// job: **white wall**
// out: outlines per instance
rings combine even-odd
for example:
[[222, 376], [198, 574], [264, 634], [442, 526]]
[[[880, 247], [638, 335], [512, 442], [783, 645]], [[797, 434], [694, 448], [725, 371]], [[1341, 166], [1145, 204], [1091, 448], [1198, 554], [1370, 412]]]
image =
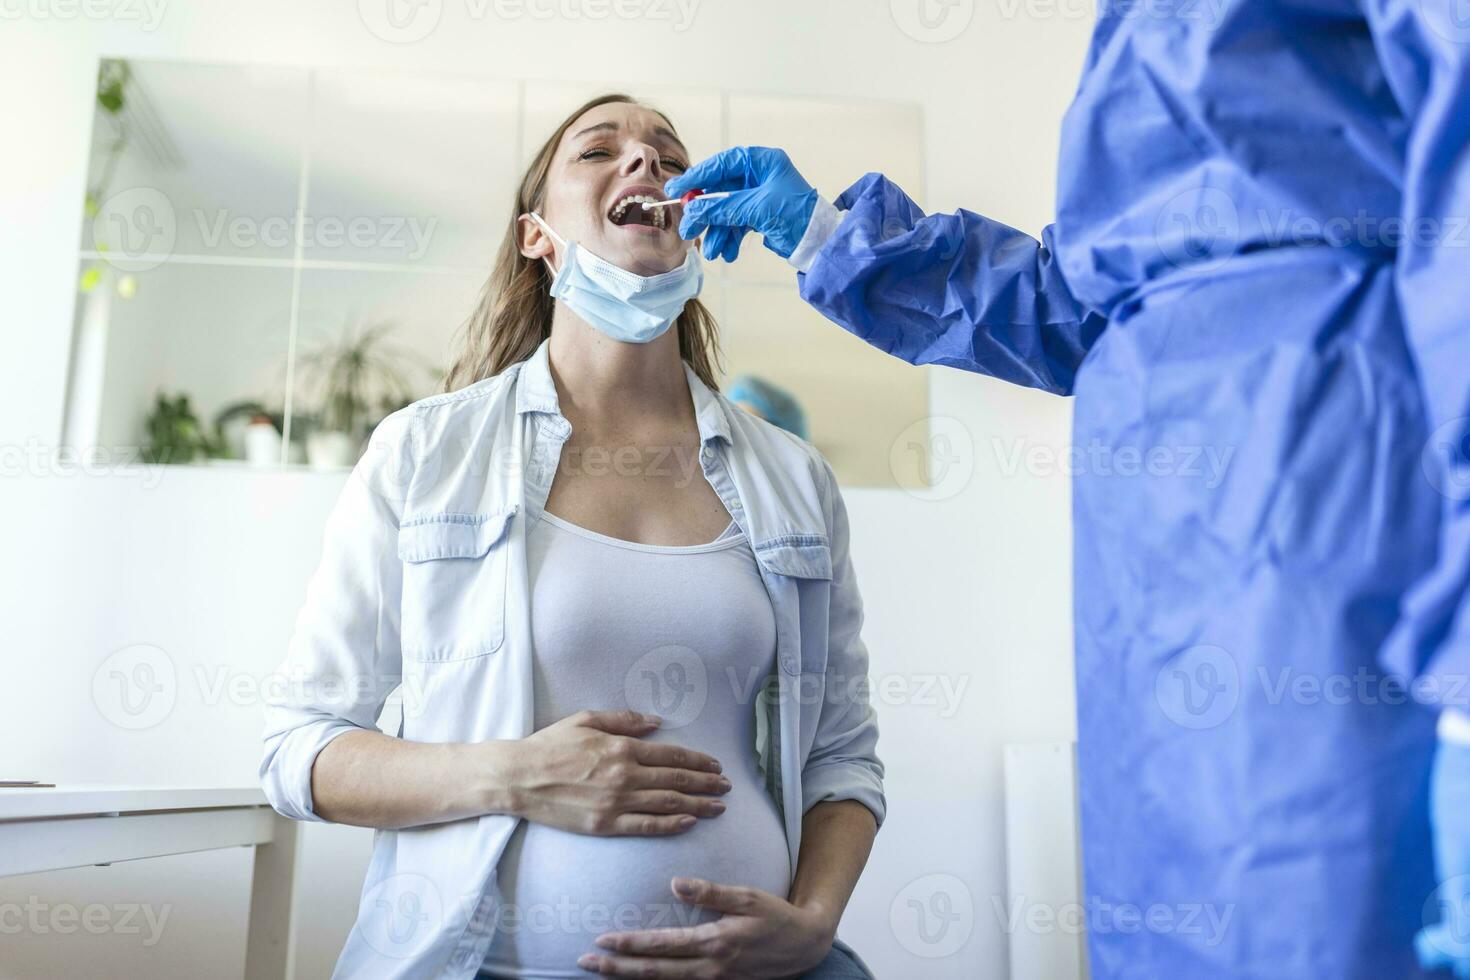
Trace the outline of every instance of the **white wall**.
[[[627, 88], [683, 82], [761, 92], [914, 100], [926, 108], [927, 209], [972, 208], [1036, 233], [1051, 215], [1058, 122], [1074, 87], [1090, 23], [1053, 5], [1012, 0], [981, 10], [962, 0], [948, 8], [964, 30], [946, 43], [922, 43], [896, 26], [916, 0], [702, 1], [682, 33], [661, 22], [496, 16], [494, 5], [444, 0], [440, 26], [418, 43], [385, 43], [364, 27], [359, 4], [268, 0], [167, 5], [155, 29], [124, 17], [144, 5], [116, 2], [116, 18], [80, 19], [60, 0], [0, 5], [0, 106], [6, 127], [0, 173], [0, 504], [7, 518], [0, 572], [4, 683], [0, 688], [0, 774], [88, 782], [240, 784], [254, 778], [259, 720], [251, 686], [277, 665], [320, 544], [321, 523], [339, 484], [331, 476], [172, 470], [156, 485], [135, 470], [83, 477], [31, 465], [29, 450], [57, 439], [62, 411], [95, 61], [100, 56], [431, 69], [527, 78], [627, 78]], [[880, 699], [881, 753], [889, 768], [890, 815], [842, 929], [882, 976], [1005, 977], [1004, 855], [1000, 744], [1009, 740], [1073, 737], [1068, 489], [1060, 474], [1012, 468], [1016, 446], [1062, 446], [1068, 438], [1069, 403], [952, 371], [933, 373], [932, 413], [954, 419], [963, 489], [945, 500], [920, 500], [895, 491], [851, 491], [855, 557], [867, 600], [874, 678], [919, 696]], [[247, 851], [0, 881], [0, 908], [142, 902], [172, 912], [158, 943], [139, 935], [0, 931], [0, 977], [83, 975], [178, 977], [239, 975]], [[312, 918], [320, 924], [301, 952], [302, 976], [326, 976], [354, 902], [367, 833], [315, 827], [305, 845]], [[110, 653], [136, 643], [162, 648], [179, 677], [170, 715], [142, 732], [114, 725], [93, 695], [93, 675]], [[962, 916], [937, 944], [918, 939], [909, 900], [927, 903], [944, 890]], [[930, 679], [964, 692], [956, 708], [927, 698]]]

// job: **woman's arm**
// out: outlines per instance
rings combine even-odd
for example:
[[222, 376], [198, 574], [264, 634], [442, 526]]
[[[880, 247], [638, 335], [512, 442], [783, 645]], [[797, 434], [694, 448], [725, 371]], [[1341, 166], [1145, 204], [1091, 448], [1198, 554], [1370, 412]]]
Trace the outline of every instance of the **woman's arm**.
[[877, 831], [877, 823], [871, 811], [854, 800], [823, 801], [813, 806], [803, 817], [802, 841], [789, 900], [795, 906], [815, 913], [824, 928], [821, 950], [824, 956], [830, 946], [843, 912], [868, 859]]
[[658, 729], [657, 721], [633, 711], [580, 711], [523, 739], [462, 743], [414, 743], [374, 731], [347, 732], [319, 752], [311, 777], [316, 816], [333, 822], [387, 829], [410, 827], [496, 813], [513, 815], [573, 832], [601, 836], [628, 835], [652, 836], [679, 833], [691, 828], [699, 817], [717, 817], [725, 808], [717, 797], [731, 788], [715, 758], [677, 745], [644, 741], [640, 738]]
[[409, 742], [377, 731], [347, 732], [326, 746], [318, 755], [312, 773], [312, 790], [316, 814], [325, 821], [374, 828], [395, 829], [447, 821], [489, 813], [510, 813], [509, 773], [513, 744], [502, 740], [474, 744]]
[[[259, 773], [266, 798], [279, 813], [298, 820], [322, 821], [313, 800], [314, 763], [337, 740], [349, 737], [360, 744], [362, 735], [388, 738], [375, 727], [387, 698], [400, 683], [399, 604], [402, 571], [396, 547], [399, 518], [413, 471], [412, 445], [413, 409], [405, 408], [388, 415], [374, 430], [367, 449], [350, 474], [325, 524], [321, 559], [311, 579], [289, 643], [286, 660], [264, 689], [266, 705], [263, 753]], [[331, 753], [340, 758], [344, 748]]]
[[879, 734], [876, 714], [869, 700], [869, 656], [861, 633], [864, 620], [863, 604], [850, 554], [848, 513], [834, 474], [826, 460], [817, 456], [815, 462], [825, 504], [832, 572], [827, 610], [827, 634], [826, 683], [815, 724], [815, 730], [801, 776], [802, 816], [823, 801], [852, 800], [865, 805], [880, 828], [887, 812], [883, 786], [884, 767], [876, 752]]

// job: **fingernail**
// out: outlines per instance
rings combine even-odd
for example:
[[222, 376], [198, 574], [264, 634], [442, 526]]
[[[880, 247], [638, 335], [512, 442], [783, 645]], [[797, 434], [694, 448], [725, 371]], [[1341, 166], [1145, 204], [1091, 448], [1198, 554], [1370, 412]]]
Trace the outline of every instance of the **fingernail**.
[[661, 718], [656, 715], [644, 714], [643, 717], [647, 723], [657, 726], [661, 723]]
[[682, 879], [676, 879], [674, 885], [675, 890], [680, 894], [685, 895], [692, 895], [695, 889], [692, 882]]
[[718, 784], [719, 787], [722, 792], [727, 792], [732, 789], [732, 782], [726, 777], [722, 776]]
[[713, 813], [718, 814], [723, 813], [726, 809], [726, 805], [721, 802], [715, 801], [710, 804], [710, 808]]

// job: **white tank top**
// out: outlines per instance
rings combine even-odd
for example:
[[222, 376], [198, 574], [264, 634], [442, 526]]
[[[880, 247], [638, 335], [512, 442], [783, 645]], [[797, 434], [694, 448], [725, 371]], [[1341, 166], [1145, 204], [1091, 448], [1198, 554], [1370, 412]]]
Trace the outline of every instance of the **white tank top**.
[[581, 709], [632, 709], [661, 715], [663, 726], [645, 739], [684, 745], [717, 757], [732, 783], [724, 812], [672, 837], [591, 837], [521, 820], [497, 868], [499, 915], [482, 976], [513, 978], [583, 978], [590, 975], [575, 964], [581, 953], [601, 951], [592, 940], [604, 932], [693, 925], [719, 917], [675, 899], [669, 881], [678, 874], [751, 887], [787, 897], [792, 875], [784, 828], [759, 773], [754, 745], [756, 693], [775, 665], [775, 618], [750, 545], [734, 522], [715, 542], [693, 546], [651, 546], [606, 537], [545, 513], [528, 534], [536, 731]]

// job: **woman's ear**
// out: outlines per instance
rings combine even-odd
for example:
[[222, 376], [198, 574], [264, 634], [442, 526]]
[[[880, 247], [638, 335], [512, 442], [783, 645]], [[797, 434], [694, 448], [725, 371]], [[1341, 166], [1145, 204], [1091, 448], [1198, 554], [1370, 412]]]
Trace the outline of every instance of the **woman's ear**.
[[533, 259], [542, 259], [553, 255], [554, 249], [551, 238], [542, 227], [527, 214], [521, 214], [517, 220], [518, 242], [519, 250], [523, 256]]

